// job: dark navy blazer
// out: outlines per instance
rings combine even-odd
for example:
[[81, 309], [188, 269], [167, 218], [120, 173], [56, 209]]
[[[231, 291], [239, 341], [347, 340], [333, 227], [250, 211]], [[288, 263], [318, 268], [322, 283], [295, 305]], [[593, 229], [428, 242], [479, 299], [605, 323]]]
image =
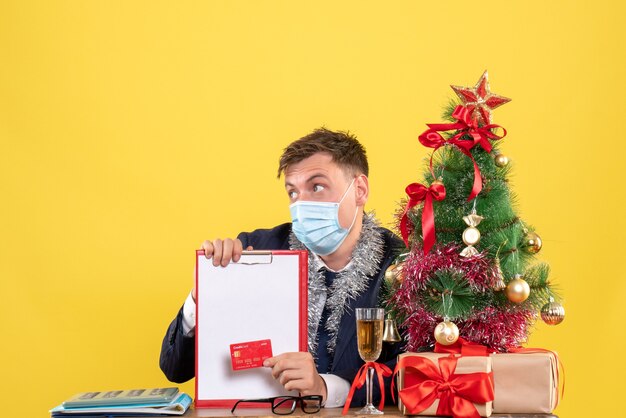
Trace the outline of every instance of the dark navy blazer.
[[[381, 288], [385, 286], [384, 273], [404, 246], [403, 242], [390, 231], [384, 228], [378, 228], [382, 232], [384, 243], [384, 255], [381, 260], [378, 272], [375, 277], [371, 277], [368, 289], [355, 299], [349, 301], [349, 306], [341, 321], [330, 373], [352, 382], [359, 368], [364, 364], [358, 353], [356, 334], [355, 308], [380, 306]], [[195, 374], [195, 337], [184, 337], [182, 329], [182, 307], [177, 316], [170, 325], [163, 340], [160, 358], [160, 367], [170, 381], [180, 383], [190, 380]], [[289, 249], [290, 222], [271, 229], [261, 229], [248, 233], [241, 233], [238, 237], [242, 242], [244, 248], [251, 246], [256, 250], [272, 250]], [[397, 356], [401, 351], [399, 344], [384, 343], [379, 362], [385, 362], [393, 371]], [[356, 392], [352, 402], [353, 406], [363, 405], [365, 401], [365, 387]], [[386, 399], [386, 403], [391, 403], [390, 386], [391, 378], [385, 378]], [[375, 379], [374, 405], [380, 401], [377, 379]]]

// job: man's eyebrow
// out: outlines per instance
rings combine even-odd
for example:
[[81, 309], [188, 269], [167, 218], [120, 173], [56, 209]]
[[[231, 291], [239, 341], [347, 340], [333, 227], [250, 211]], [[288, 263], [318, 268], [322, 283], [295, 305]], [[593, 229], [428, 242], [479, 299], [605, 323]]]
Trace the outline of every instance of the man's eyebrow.
[[[325, 174], [319, 173], [317, 173], [312, 175], [304, 182], [307, 183], [308, 183], [318, 178], [328, 179], [329, 177]], [[294, 185], [293, 184], [289, 182], [285, 182], [285, 187], [294, 187]]]

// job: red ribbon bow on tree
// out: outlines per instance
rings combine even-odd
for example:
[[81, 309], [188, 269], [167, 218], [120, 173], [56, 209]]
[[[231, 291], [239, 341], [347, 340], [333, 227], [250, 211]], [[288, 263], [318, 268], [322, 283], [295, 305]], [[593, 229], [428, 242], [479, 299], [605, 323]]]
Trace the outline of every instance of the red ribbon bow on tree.
[[[482, 188], [482, 181], [479, 167], [470, 152], [473, 147], [478, 144], [488, 153], [492, 151], [492, 146], [488, 139], [498, 140], [506, 136], [506, 130], [499, 125], [493, 124], [478, 126], [478, 121], [471, 118], [471, 113], [466, 107], [459, 105], [455, 109], [451, 116], [458, 122], [445, 124], [426, 124], [430, 128], [419, 136], [419, 140], [425, 147], [434, 148], [433, 153], [442, 146], [447, 144], [451, 144], [457, 147], [460, 151], [471, 159], [474, 166], [474, 183], [468, 199], [470, 201], [479, 194]], [[447, 141], [439, 132], [448, 131], [451, 130], [456, 130], [460, 131]], [[495, 128], [501, 128], [503, 131], [503, 135], [497, 135], [491, 131]], [[431, 154], [430, 165], [430, 169], [434, 176], [432, 165], [432, 160], [433, 156]], [[471, 136], [473, 140], [462, 139], [465, 135]]]
[[378, 409], [381, 410], [384, 408], [385, 394], [385, 390], [383, 377], [388, 377], [392, 375], [392, 372], [390, 368], [384, 364], [373, 362], [366, 362], [359, 370], [352, 384], [341, 415], [347, 415], [355, 390], [361, 388], [365, 383], [369, 367], [373, 367], [377, 376], [381, 393], [381, 400]]
[[409, 198], [400, 222], [400, 228], [403, 240], [407, 246], [409, 245], [408, 238], [409, 234], [408, 225], [408, 211], [421, 202], [425, 200], [422, 216], [422, 230], [424, 246], [424, 254], [428, 253], [436, 241], [436, 235], [434, 219], [433, 204], [433, 199], [440, 201], [445, 199], [446, 193], [445, 186], [439, 181], [435, 181], [428, 187], [418, 183], [413, 183], [408, 185], [405, 190]]
[[450, 416], [462, 418], [479, 418], [479, 415], [473, 403], [485, 403], [494, 400], [493, 373], [480, 372], [464, 374], [454, 374], [458, 359], [452, 355], [448, 357], [438, 358], [439, 368], [430, 360], [420, 356], [408, 356], [400, 358], [396, 367], [394, 375], [398, 373], [400, 369], [405, 369], [405, 382], [407, 372], [411, 372], [413, 384], [399, 391], [399, 396], [411, 415], [420, 413], [439, 399], [436, 415]]

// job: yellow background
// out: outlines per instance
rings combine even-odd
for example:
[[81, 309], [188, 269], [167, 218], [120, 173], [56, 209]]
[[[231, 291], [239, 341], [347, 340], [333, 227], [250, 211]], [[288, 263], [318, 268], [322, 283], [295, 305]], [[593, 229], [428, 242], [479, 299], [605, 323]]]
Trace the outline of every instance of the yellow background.
[[[564, 293], [567, 319], [557, 328], [538, 323], [529, 344], [559, 350], [566, 368], [567, 390], [557, 414], [570, 417], [619, 413], [623, 387], [617, 388], [625, 369], [623, 318], [626, 283], [624, 271], [624, 121], [625, 107], [624, 8], [619, 1], [577, 1], [315, 2], [45, 1], [3, 0], [0, 7], [0, 377], [3, 400], [11, 402], [9, 409], [28, 408], [34, 416], [47, 416], [47, 409], [79, 391], [167, 385], [157, 365], [162, 336], [192, 286], [195, 248], [206, 238], [233, 236], [241, 231], [288, 221], [287, 198], [274, 170], [282, 147], [319, 126], [353, 131], [368, 149], [371, 167], [371, 197], [369, 205], [388, 226], [407, 183], [420, 179], [427, 150], [416, 141], [426, 122], [439, 122], [441, 109], [453, 95], [449, 84], [472, 86], [485, 68], [489, 70], [492, 90], [514, 100], [495, 111], [495, 120], [509, 130], [502, 149], [515, 163], [512, 180], [522, 218], [535, 226], [545, 242], [540, 258], [550, 263], [553, 277]], [[180, 387], [193, 395], [192, 383]]]

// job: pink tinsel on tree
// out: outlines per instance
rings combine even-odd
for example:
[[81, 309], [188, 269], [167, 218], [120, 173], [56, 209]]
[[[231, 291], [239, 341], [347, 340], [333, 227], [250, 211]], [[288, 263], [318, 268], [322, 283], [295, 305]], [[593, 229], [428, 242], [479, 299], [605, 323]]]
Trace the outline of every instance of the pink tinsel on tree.
[[[420, 251], [412, 251], [405, 260], [402, 272], [402, 279], [388, 301], [396, 318], [403, 318], [400, 326], [404, 330], [407, 343], [406, 350], [415, 351], [434, 345], [433, 331], [437, 323], [443, 320], [443, 317], [429, 311], [423, 304], [419, 295], [428, 292], [429, 282], [437, 271], [446, 270], [457, 271], [462, 274], [473, 292], [479, 293], [490, 292], [499, 280], [496, 269], [482, 253], [468, 258], [459, 255], [460, 246], [453, 244], [433, 248], [426, 256]], [[455, 320], [461, 335], [468, 340], [485, 345], [499, 351], [506, 351], [507, 347], [516, 346], [526, 338], [528, 327], [536, 317], [535, 311], [518, 307], [488, 307], [474, 312], [466, 320]]]

